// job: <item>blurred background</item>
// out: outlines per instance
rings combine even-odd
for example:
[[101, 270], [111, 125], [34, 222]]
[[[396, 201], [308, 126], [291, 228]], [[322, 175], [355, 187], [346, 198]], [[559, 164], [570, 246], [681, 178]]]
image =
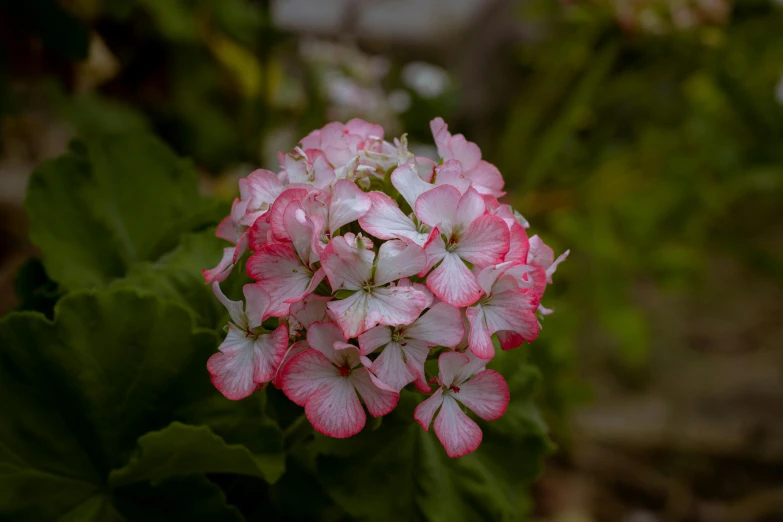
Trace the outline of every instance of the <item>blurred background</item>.
[[464, 132], [504, 174], [510, 202], [556, 251], [571, 250], [543, 304], [558, 311], [546, 319], [540, 339], [524, 349], [545, 375], [538, 397], [559, 447], [534, 490], [536, 520], [558, 522], [783, 521], [783, 122], [783, 3], [779, 0], [187, 0], [0, 0], [0, 314], [16, 306], [14, 275], [35, 250], [28, 241], [22, 204], [28, 175], [40, 161], [64, 153], [70, 140], [141, 128], [154, 132], [201, 170], [204, 192], [230, 202], [236, 193], [236, 180], [259, 166], [277, 170], [277, 150], [290, 150], [303, 135], [331, 120], [361, 117], [384, 125], [388, 138], [407, 131], [415, 151], [432, 150], [428, 120], [443, 115], [453, 132]]

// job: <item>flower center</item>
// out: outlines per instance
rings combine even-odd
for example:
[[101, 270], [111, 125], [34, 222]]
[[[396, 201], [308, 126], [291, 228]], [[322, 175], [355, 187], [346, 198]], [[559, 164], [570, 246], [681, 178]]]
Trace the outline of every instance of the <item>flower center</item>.
[[350, 375], [351, 369], [347, 366], [339, 366], [338, 369], [342, 377], [347, 377]]

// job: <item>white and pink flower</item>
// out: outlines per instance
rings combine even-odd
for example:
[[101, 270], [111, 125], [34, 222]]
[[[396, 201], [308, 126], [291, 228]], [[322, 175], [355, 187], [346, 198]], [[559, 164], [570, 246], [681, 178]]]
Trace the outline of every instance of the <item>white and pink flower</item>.
[[500, 374], [493, 370], [483, 368], [486, 361], [457, 352], [443, 352], [438, 359], [439, 375], [437, 379], [439, 387], [430, 397], [418, 405], [413, 416], [426, 432], [434, 420], [435, 433], [450, 457], [459, 457], [475, 451], [481, 443], [482, 433], [481, 428], [460, 409], [460, 402], [482, 419], [489, 421], [498, 419], [505, 413], [510, 397], [509, 390], [506, 382]]
[[[540, 303], [553, 274], [568, 252], [555, 259], [554, 252], [536, 235], [528, 238], [526, 219], [501, 201], [504, 183], [497, 168], [482, 159], [479, 147], [460, 134], [452, 135], [439, 117], [430, 123], [440, 161], [414, 156], [408, 149], [406, 136], [386, 142], [382, 127], [355, 118], [344, 124], [335, 122], [310, 133], [288, 154], [281, 153], [279, 173], [259, 169], [240, 181], [240, 196], [215, 233], [230, 243], [217, 266], [202, 273], [230, 314], [226, 338], [207, 365], [215, 385], [228, 399], [241, 399], [272, 382], [300, 407], [317, 431], [333, 437], [349, 437], [364, 429], [366, 412], [381, 417], [395, 408], [402, 388], [410, 387], [429, 394], [431, 382], [438, 382], [437, 390], [416, 409], [415, 418], [427, 431], [431, 424], [449, 456], [456, 457], [475, 451], [483, 438], [479, 427], [461, 408], [460, 404], [487, 421], [502, 416], [510, 399], [507, 384], [497, 372], [485, 368], [494, 355], [496, 343], [505, 351], [537, 338], [542, 314], [552, 313]], [[244, 302], [229, 300], [218, 286], [238, 267], [244, 267], [254, 284], [244, 285]], [[426, 361], [438, 357], [439, 376], [428, 379]]]

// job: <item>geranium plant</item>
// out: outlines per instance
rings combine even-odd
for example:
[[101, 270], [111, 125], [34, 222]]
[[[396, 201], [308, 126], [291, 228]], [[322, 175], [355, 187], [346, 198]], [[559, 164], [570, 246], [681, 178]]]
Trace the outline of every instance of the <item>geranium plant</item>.
[[[409, 385], [423, 394], [413, 416], [426, 432], [431, 426], [450, 457], [461, 457], [479, 448], [482, 431], [461, 407], [490, 422], [504, 415], [511, 395], [503, 375], [486, 367], [495, 355], [494, 335], [503, 351], [537, 339], [541, 325], [539, 316], [552, 312], [540, 303], [558, 265], [569, 253], [558, 256], [537, 236], [528, 237], [526, 219], [502, 202], [504, 182], [499, 170], [482, 158], [480, 148], [460, 134], [452, 135], [440, 117], [430, 122], [439, 157], [438, 161], [410, 153], [405, 135], [391, 142], [385, 140], [383, 127], [357, 119], [331, 123], [305, 136], [293, 152], [279, 155], [280, 171], [257, 170], [239, 181], [240, 196], [217, 228], [217, 236], [230, 242], [217, 266], [202, 273], [230, 315], [226, 338], [206, 364], [215, 386], [229, 399], [242, 399], [272, 383], [303, 410], [316, 431], [336, 439], [357, 435], [367, 423], [365, 409], [374, 417], [385, 416], [397, 406], [401, 390]], [[240, 263], [254, 282], [243, 286], [244, 302], [228, 300], [219, 286]], [[437, 371], [427, 374], [427, 360], [437, 360]]]

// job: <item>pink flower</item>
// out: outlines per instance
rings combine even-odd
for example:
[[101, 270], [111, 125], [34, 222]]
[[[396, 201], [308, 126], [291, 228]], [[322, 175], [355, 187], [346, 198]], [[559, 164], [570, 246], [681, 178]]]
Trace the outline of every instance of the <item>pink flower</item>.
[[210, 284], [214, 282], [223, 282], [230, 274], [235, 264], [233, 261], [235, 247], [228, 247], [223, 249], [223, 255], [217, 266], [211, 269], [202, 269], [202, 273], [205, 279], [205, 284]]
[[[527, 257], [527, 263], [530, 264], [540, 266], [545, 270], [545, 277], [540, 289], [539, 293], [543, 295], [546, 284], [552, 284], [552, 276], [555, 272], [559, 264], [567, 258], [571, 250], [567, 250], [556, 259], [554, 257], [554, 251], [548, 246], [536, 235], [530, 239], [530, 248]], [[544, 315], [552, 314], [554, 310], [547, 308], [542, 305], [539, 305], [538, 311]]]
[[495, 166], [481, 159], [481, 152], [478, 146], [474, 143], [467, 141], [462, 134], [452, 135], [448, 132], [448, 127], [442, 118], [436, 118], [429, 123], [440, 156], [445, 160], [455, 159], [461, 162], [463, 174], [466, 178], [470, 179], [473, 186], [479, 193], [500, 197], [505, 194], [502, 190], [504, 185], [503, 177]]
[[308, 183], [320, 188], [327, 187], [335, 178], [335, 174], [324, 154], [321, 150], [315, 149], [304, 150], [297, 147], [293, 153], [286, 154], [284, 158], [285, 170], [289, 183], [300, 184]]
[[439, 357], [438, 364], [440, 373], [438, 378], [439, 388], [416, 408], [414, 417], [424, 430], [428, 432], [434, 418], [435, 433], [449, 456], [453, 458], [463, 456], [476, 450], [482, 441], [482, 432], [478, 425], [463, 412], [459, 404], [460, 402], [482, 419], [489, 421], [498, 419], [505, 413], [510, 397], [508, 387], [502, 376], [493, 370], [484, 369], [485, 361], [457, 352], [444, 352]]
[[491, 359], [494, 355], [494, 348], [491, 337], [495, 333], [501, 331], [511, 332], [516, 335], [505, 334], [508, 343], [520, 340], [514, 347], [518, 346], [522, 340], [532, 341], [538, 336], [539, 326], [535, 312], [541, 297], [534, 288], [533, 273], [538, 269], [532, 266], [509, 263], [503, 263], [498, 265], [484, 268], [478, 276], [478, 280], [485, 294], [476, 305], [467, 308], [466, 312], [470, 327], [469, 332], [469, 348], [477, 356], [483, 359]]
[[389, 284], [398, 279], [411, 276], [424, 269], [427, 260], [423, 249], [410, 240], [391, 240], [382, 244], [377, 255], [372, 250], [372, 243], [366, 238], [349, 233], [332, 239], [321, 257], [322, 265], [334, 293], [343, 290], [352, 294], [344, 299], [329, 302], [328, 307], [347, 338], [355, 337], [378, 325], [398, 326], [411, 324], [430, 303], [425, 293], [411, 286], [406, 287]]
[[207, 367], [214, 385], [226, 398], [233, 400], [245, 398], [255, 391], [257, 387], [271, 380], [274, 376], [288, 345], [288, 337], [285, 325], [281, 325], [270, 333], [262, 333], [260, 327], [263, 321], [269, 317], [270, 296], [257, 285], [244, 285], [243, 290], [246, 302], [244, 308], [242, 302], [229, 300], [223, 293], [216, 281], [212, 286], [214, 294], [228, 310], [231, 319], [227, 336], [219, 348], [220, 352], [211, 356], [207, 363]]
[[400, 390], [410, 382], [415, 382], [417, 388], [426, 394], [431, 390], [425, 381], [424, 363], [432, 347], [439, 346], [454, 347], [462, 340], [464, 333], [463, 323], [459, 310], [449, 304], [440, 302], [436, 304], [410, 325], [397, 327], [381, 326], [370, 329], [359, 336], [360, 354], [365, 356], [381, 348], [381, 352], [368, 369], [381, 381], [393, 389]]
[[415, 223], [413, 219], [403, 214], [398, 205], [387, 195], [381, 192], [370, 192], [368, 195], [372, 202], [371, 207], [367, 213], [359, 219], [359, 223], [363, 230], [380, 239], [409, 239], [422, 246], [426, 243], [431, 227]]
[[464, 194], [471, 185], [470, 181], [462, 175], [462, 168], [459, 162], [454, 160], [450, 160], [434, 168], [431, 175], [431, 182], [423, 180], [417, 168], [410, 164], [405, 164], [400, 166], [391, 173], [391, 180], [393, 185], [403, 197], [412, 209], [415, 209], [416, 201], [420, 195], [440, 185], [450, 185], [458, 189], [460, 194]]
[[440, 263], [427, 277], [427, 285], [439, 299], [458, 307], [470, 306], [481, 296], [482, 291], [471, 268], [480, 268], [501, 262], [509, 248], [509, 234], [507, 224], [500, 218], [485, 214], [485, 203], [477, 191], [471, 187], [463, 195], [453, 186], [442, 184], [417, 197], [415, 208], [416, 214], [422, 222], [434, 228], [425, 247], [427, 258], [427, 270]]
[[387, 414], [397, 405], [399, 394], [378, 381], [361, 363], [358, 348], [347, 343], [340, 330], [336, 325], [328, 323], [315, 323], [308, 329], [307, 342], [311, 348], [292, 358], [282, 371], [281, 383], [283, 391], [293, 402], [304, 407], [307, 418], [318, 432], [332, 437], [341, 438], [349, 437], [361, 431], [366, 421], [366, 416], [359, 400], [360, 395], [370, 414], [376, 417]]
[[311, 221], [308, 221], [300, 203], [292, 200], [286, 208], [283, 218], [283, 228], [291, 243], [272, 243], [264, 245], [248, 260], [247, 271], [260, 287], [269, 293], [273, 303], [270, 314], [279, 317], [288, 316], [290, 304], [297, 301], [314, 290], [323, 279], [325, 274], [323, 269], [314, 267], [319, 258], [311, 249], [311, 239], [314, 233], [314, 227]]
[[[431, 391], [425, 375], [425, 363], [446, 347], [439, 360], [438, 389], [416, 409], [415, 418], [426, 431], [434, 421], [435, 432], [452, 458], [475, 451], [482, 439], [480, 427], [463, 412], [462, 405], [488, 421], [502, 416], [509, 401], [508, 387], [500, 375], [483, 367], [494, 354], [493, 335], [505, 351], [537, 338], [539, 328], [538, 315], [552, 312], [539, 304], [553, 274], [568, 252], [555, 259], [554, 252], [537, 236], [527, 237], [528, 222], [516, 211], [496, 199], [503, 195], [503, 180], [496, 168], [482, 159], [480, 149], [460, 134], [451, 135], [442, 119], [437, 118], [430, 123], [441, 160], [437, 162], [410, 153], [405, 135], [388, 143], [380, 126], [357, 119], [330, 123], [304, 137], [292, 153], [279, 153], [280, 173], [258, 170], [239, 182], [240, 194], [215, 234], [230, 242], [217, 266], [202, 273], [231, 316], [227, 337], [206, 364], [216, 387], [229, 399], [240, 399], [271, 382], [301, 407], [317, 431], [333, 437], [347, 437], [361, 431], [367, 420], [362, 401], [372, 416], [385, 415], [397, 405], [400, 391], [412, 382], [423, 394]], [[256, 282], [243, 288], [246, 304], [226, 298], [219, 285], [250, 250], [245, 269]], [[394, 194], [369, 189], [386, 185], [390, 180]], [[378, 238], [376, 245], [364, 232]]]

